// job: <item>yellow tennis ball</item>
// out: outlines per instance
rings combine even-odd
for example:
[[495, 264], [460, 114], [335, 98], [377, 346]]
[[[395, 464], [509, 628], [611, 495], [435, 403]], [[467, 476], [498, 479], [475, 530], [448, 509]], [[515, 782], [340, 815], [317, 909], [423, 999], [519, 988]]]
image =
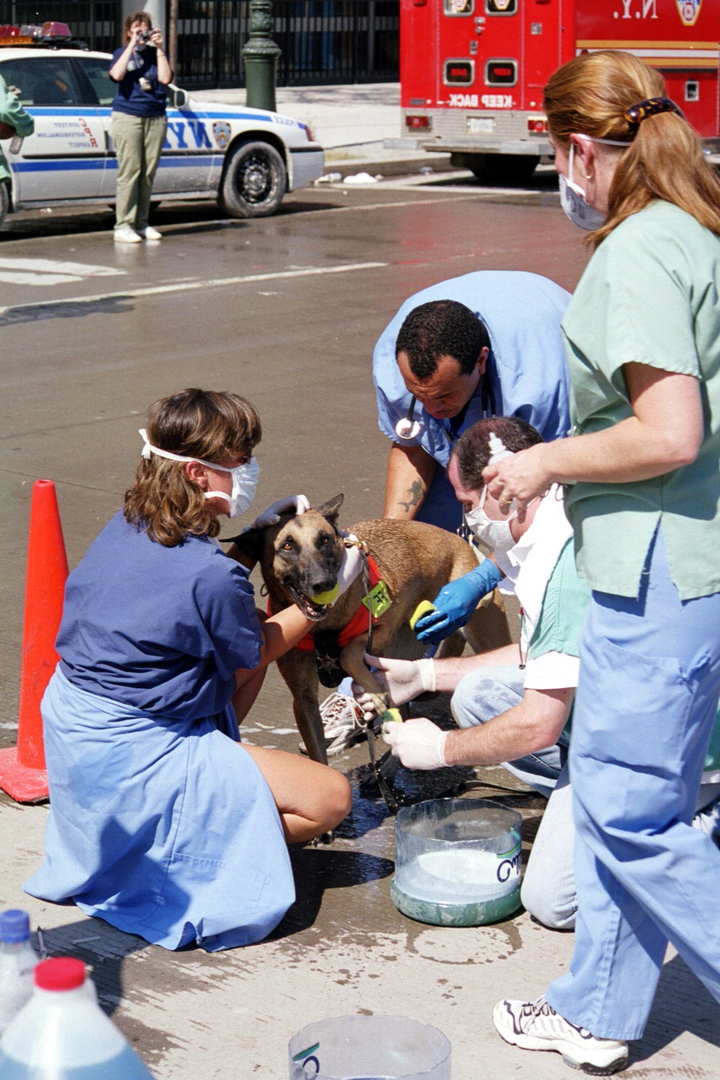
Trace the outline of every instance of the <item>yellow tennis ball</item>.
[[424, 615], [430, 612], [437, 610], [434, 604], [427, 600], [424, 600], [419, 603], [409, 621], [410, 628], [414, 630], [417, 621]]
[[383, 715], [383, 722], [403, 722], [399, 709], [395, 708], [388, 708]]
[[325, 592], [314, 595], [309, 598], [313, 601], [313, 603], [324, 606], [334, 602], [339, 597], [339, 586], [337, 583], [333, 588]]

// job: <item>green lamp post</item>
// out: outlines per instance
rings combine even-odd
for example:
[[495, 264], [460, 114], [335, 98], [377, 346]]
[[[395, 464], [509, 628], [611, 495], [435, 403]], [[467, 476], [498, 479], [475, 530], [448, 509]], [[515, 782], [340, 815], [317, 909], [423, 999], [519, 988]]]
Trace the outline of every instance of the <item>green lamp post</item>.
[[245, 71], [246, 93], [246, 104], [251, 107], [276, 111], [275, 78], [278, 59], [282, 51], [271, 38], [273, 27], [273, 0], [249, 0], [249, 38], [242, 50]]

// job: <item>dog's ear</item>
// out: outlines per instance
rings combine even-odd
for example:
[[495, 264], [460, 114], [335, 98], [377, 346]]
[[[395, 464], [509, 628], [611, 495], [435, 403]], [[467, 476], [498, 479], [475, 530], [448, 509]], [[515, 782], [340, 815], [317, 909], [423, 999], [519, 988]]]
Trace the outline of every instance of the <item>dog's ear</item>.
[[[255, 562], [259, 561], [262, 555], [264, 548], [264, 530], [255, 528], [251, 528], [230, 539], [239, 553], [251, 559]], [[227, 553], [232, 556], [233, 552], [233, 548], [229, 548]]]
[[341, 493], [320, 506], [312, 508], [325, 517], [328, 522], [334, 525], [336, 524], [340, 508], [344, 500], [344, 494]]

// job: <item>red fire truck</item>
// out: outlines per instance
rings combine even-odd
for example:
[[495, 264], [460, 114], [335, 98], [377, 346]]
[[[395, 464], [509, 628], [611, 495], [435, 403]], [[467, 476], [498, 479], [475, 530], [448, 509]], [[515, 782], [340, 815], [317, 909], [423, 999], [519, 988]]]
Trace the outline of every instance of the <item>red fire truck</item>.
[[405, 134], [419, 136], [424, 150], [450, 152], [452, 164], [472, 170], [482, 180], [501, 182], [528, 179], [542, 155], [552, 155], [542, 104], [542, 89], [551, 73], [565, 61], [582, 52], [603, 49], [623, 49], [662, 71], [670, 93], [713, 153], [720, 150], [720, 91], [719, 68], [720, 0], [401, 0], [401, 97]]

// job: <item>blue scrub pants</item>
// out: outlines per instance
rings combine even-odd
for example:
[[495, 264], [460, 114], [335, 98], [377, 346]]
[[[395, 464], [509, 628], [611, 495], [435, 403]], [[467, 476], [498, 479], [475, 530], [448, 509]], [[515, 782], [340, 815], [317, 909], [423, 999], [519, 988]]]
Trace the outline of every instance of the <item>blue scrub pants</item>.
[[631, 1040], [642, 1036], [669, 940], [715, 998], [720, 1002], [720, 852], [703, 832], [690, 826], [720, 691], [720, 593], [682, 603], [670, 578], [662, 533], [658, 531], [644, 571], [638, 600], [595, 592], [581, 639], [581, 669], [574, 714], [570, 758], [576, 828], [575, 867], [579, 906], [574, 951], [569, 973], [552, 983], [546, 994], [549, 1004], [565, 1018], [600, 1037]]

